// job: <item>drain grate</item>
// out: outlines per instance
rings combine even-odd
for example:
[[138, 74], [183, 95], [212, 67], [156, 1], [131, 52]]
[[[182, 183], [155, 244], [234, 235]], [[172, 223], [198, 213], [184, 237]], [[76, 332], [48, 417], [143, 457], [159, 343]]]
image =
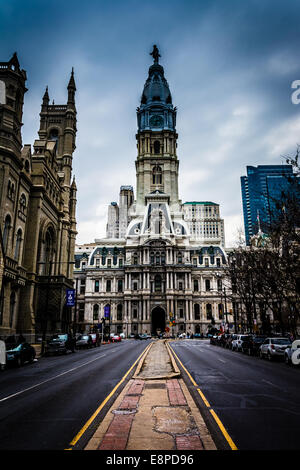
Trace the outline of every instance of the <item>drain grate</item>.
[[166, 384], [162, 383], [146, 383], [145, 385], [145, 389], [164, 389], [166, 388]]

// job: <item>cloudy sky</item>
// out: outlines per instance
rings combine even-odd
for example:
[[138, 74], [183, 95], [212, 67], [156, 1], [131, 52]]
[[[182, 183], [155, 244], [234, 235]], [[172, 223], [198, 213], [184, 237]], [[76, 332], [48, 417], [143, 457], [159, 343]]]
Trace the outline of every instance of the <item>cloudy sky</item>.
[[180, 161], [179, 192], [182, 201], [203, 200], [219, 203], [225, 223], [226, 247], [235, 244], [238, 229], [243, 226], [240, 180], [248, 165], [284, 163], [284, 156], [291, 156], [300, 142], [300, 107], [291, 102], [292, 82], [300, 79], [300, 2], [296, 0], [154, 0], [148, 2], [137, 0], [0, 0], [0, 61], [8, 61], [15, 51], [28, 77], [24, 111], [23, 143], [33, 143], [37, 137], [41, 99], [47, 85], [51, 101], [63, 105], [67, 99], [66, 87], [73, 66], [77, 88], [76, 99], [78, 115], [77, 147], [74, 156], [73, 168], [78, 188], [77, 225], [78, 230], [77, 243], [88, 243], [105, 235], [107, 208], [111, 201], [118, 201], [119, 189], [122, 184], [135, 186], [136, 130], [136, 111], [152, 59], [149, 54], [154, 43], [158, 45], [174, 104], [178, 109], [177, 130], [179, 135], [178, 154]]

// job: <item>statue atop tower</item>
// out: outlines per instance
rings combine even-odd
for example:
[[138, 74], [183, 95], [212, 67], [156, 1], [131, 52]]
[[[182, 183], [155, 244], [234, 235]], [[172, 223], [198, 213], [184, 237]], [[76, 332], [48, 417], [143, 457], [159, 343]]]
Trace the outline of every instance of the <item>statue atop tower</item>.
[[161, 57], [161, 54], [160, 56], [159, 51], [156, 45], [153, 46], [153, 51], [149, 54], [153, 57], [154, 61], [154, 64], [158, 64], [159, 62], [159, 57]]

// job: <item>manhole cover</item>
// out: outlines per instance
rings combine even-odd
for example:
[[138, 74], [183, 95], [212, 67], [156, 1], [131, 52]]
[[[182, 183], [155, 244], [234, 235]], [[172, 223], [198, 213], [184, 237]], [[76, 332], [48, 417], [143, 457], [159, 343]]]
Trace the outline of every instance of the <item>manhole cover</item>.
[[162, 383], [146, 383], [145, 386], [146, 389], [164, 389], [166, 388], [166, 384]]

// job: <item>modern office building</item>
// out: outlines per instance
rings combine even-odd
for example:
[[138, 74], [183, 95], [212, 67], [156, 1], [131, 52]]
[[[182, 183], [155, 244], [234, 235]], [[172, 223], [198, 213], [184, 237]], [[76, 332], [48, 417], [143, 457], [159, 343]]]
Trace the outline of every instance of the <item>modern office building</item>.
[[288, 178], [294, 178], [292, 165], [258, 165], [257, 167], [251, 166], [247, 166], [247, 176], [241, 176], [241, 187], [246, 244], [250, 245], [251, 237], [257, 234], [260, 227], [264, 233], [267, 233], [270, 226], [276, 219], [278, 209], [277, 204], [282, 199], [282, 192], [288, 193], [292, 189]]

